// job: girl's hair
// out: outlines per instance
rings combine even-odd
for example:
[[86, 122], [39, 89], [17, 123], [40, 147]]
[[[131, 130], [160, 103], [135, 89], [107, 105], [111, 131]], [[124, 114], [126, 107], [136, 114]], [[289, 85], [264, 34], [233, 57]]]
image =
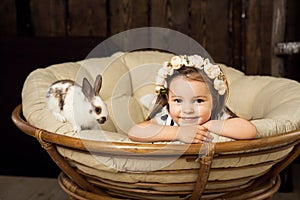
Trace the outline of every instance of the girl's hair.
[[[174, 73], [166, 78], [167, 88], [168, 88], [171, 82], [175, 77], [182, 76], [189, 80], [193, 80], [203, 82], [207, 85], [212, 97], [213, 101], [213, 106], [211, 114], [211, 119], [218, 119], [220, 115], [225, 109], [225, 103], [227, 95], [219, 95], [218, 91], [214, 88], [214, 85], [213, 80], [208, 77], [207, 76], [203, 71], [195, 67], [190, 67], [184, 66], [179, 69], [175, 70]], [[167, 101], [167, 92], [165, 93], [158, 93], [156, 101], [154, 107], [152, 111], [148, 117], [147, 120], [154, 118], [156, 114], [160, 112], [164, 106], [167, 106], [167, 109], [169, 109]]]

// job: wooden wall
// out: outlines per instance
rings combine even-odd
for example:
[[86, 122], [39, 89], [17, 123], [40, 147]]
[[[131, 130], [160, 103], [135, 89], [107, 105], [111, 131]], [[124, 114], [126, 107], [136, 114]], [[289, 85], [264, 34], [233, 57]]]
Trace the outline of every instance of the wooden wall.
[[284, 76], [284, 69], [282, 59], [274, 59], [273, 49], [275, 42], [284, 41], [285, 37], [285, 11], [287, 7], [291, 10], [296, 9], [286, 4], [291, 4], [297, 0], [41, 0], [1, 0], [0, 5], [4, 12], [0, 12], [2, 32], [0, 36], [13, 36], [64, 37], [98, 37], [105, 38], [129, 29], [149, 26], [170, 28], [181, 32], [191, 37], [201, 44], [211, 55], [215, 61], [224, 63], [244, 71], [248, 74], [270, 74], [278, 76]]

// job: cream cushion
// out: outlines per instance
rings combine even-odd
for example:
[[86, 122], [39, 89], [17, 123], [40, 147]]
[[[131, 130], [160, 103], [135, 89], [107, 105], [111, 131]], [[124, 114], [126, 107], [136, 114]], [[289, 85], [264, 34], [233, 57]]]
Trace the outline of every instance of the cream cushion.
[[[143, 121], [149, 113], [148, 109], [141, 105], [140, 98], [145, 95], [153, 93], [155, 76], [162, 63], [173, 55], [156, 51], [139, 51], [127, 53], [117, 53], [109, 57], [88, 59], [81, 61], [54, 65], [33, 71], [27, 78], [24, 84], [22, 95], [23, 113], [28, 122], [36, 127], [60, 134], [87, 139], [103, 141], [118, 141], [131, 142], [126, 134], [134, 123]], [[250, 120], [256, 126], [258, 133], [257, 137], [263, 137], [295, 130], [300, 128], [300, 88], [299, 83], [287, 79], [262, 76], [246, 76], [241, 72], [221, 64], [222, 69], [226, 75], [229, 85], [229, 94], [227, 106], [240, 117]], [[54, 82], [61, 79], [72, 79], [80, 83], [83, 77], [87, 77], [92, 83], [98, 73], [103, 75], [103, 83], [101, 91], [101, 95], [108, 107], [109, 113], [108, 121], [101, 126], [101, 130], [84, 130], [79, 133], [74, 133], [70, 124], [58, 122], [46, 108], [45, 97], [48, 87]], [[176, 169], [199, 169], [199, 164], [195, 162], [188, 162], [185, 158], [152, 160], [108, 157], [79, 152], [59, 147], [59, 152], [70, 160], [72, 164], [85, 173], [98, 176], [107, 181], [122, 181], [130, 183], [139, 182], [190, 182], [196, 180], [197, 172], [180, 176], [167, 174], [158, 176], [150, 172], [159, 169], [169, 170]], [[234, 173], [221, 173], [213, 169], [208, 180], [227, 180], [260, 174], [267, 171], [272, 165], [272, 160], [281, 159], [291, 151], [290, 147], [278, 153], [271, 153], [265, 156], [251, 156], [243, 159], [235, 158], [229, 158], [225, 160], [214, 160], [211, 168], [228, 168], [238, 166], [245, 166], [270, 161], [270, 165], [264, 165], [251, 170], [247, 168]], [[218, 142], [231, 141], [229, 138], [220, 137]], [[134, 171], [148, 171], [147, 175], [134, 173]], [[172, 188], [176, 191], [181, 188]], [[237, 184], [243, 185], [243, 181]], [[223, 185], [215, 187], [226, 187]]]

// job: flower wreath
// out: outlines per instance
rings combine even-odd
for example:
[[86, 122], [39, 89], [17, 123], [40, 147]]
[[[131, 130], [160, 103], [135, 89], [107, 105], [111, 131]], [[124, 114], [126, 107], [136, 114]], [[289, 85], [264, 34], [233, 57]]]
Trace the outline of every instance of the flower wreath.
[[214, 65], [210, 62], [208, 58], [204, 59], [200, 56], [199, 55], [195, 55], [191, 56], [182, 55], [180, 56], [172, 56], [171, 61], [167, 61], [163, 63], [163, 68], [159, 69], [158, 73], [156, 77], [156, 89], [155, 87], [156, 92], [161, 94], [166, 93], [167, 89], [166, 88], [166, 79], [168, 75], [171, 76], [174, 72], [174, 70], [177, 70], [184, 66], [193, 67], [195, 67], [199, 69], [204, 71], [207, 76], [211, 79], [213, 79], [214, 88], [217, 90], [219, 95], [223, 95], [225, 94], [227, 89], [226, 80], [224, 73], [223, 73], [218, 65]]

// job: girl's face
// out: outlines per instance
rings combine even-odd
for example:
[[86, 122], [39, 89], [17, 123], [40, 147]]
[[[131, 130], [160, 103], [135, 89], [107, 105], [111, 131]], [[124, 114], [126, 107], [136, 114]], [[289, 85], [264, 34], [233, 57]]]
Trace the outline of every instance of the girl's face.
[[203, 82], [188, 79], [182, 76], [178, 76], [173, 79], [170, 84], [169, 87], [168, 97], [169, 111], [172, 118], [179, 126], [200, 124], [200, 125], [206, 122], [210, 119], [211, 115], [212, 107], [212, 98], [209, 90], [206, 84]]

